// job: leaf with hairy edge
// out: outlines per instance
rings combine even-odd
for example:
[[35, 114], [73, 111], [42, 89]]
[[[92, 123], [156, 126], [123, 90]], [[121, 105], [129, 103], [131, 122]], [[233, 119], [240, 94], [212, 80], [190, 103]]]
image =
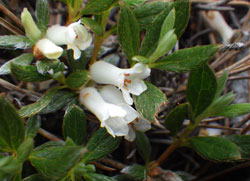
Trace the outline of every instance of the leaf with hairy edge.
[[67, 77], [65, 82], [68, 87], [74, 89], [79, 88], [88, 82], [89, 78], [88, 73], [86, 70], [81, 70], [83, 71], [77, 71], [72, 73]]
[[236, 144], [239, 148], [241, 153], [242, 159], [250, 159], [250, 135], [227, 135], [229, 136], [225, 136], [225, 138]]
[[138, 96], [134, 96], [134, 98], [135, 106], [137, 110], [143, 117], [144, 118], [152, 122], [153, 122], [156, 120], [156, 116], [160, 109], [160, 107], [166, 103], [167, 103], [167, 99], [164, 93], [154, 85], [148, 82], [146, 82], [147, 88], [147, 90], [140, 95]]
[[36, 12], [37, 24], [40, 30], [44, 33], [46, 32], [48, 26], [49, 20], [49, 10], [48, 1], [46, 0], [37, 0], [36, 5]]
[[171, 6], [167, 7], [166, 7], [163, 12], [160, 13], [154, 20], [147, 30], [141, 46], [139, 55], [145, 56], [147, 57], [151, 55], [155, 50], [158, 44], [159, 39], [160, 37], [162, 25], [163, 24], [165, 19], [169, 14], [171, 10], [170, 7]]
[[87, 132], [87, 126], [86, 117], [84, 112], [81, 108], [76, 105], [71, 105], [66, 111], [64, 116], [63, 125], [63, 132], [64, 138], [70, 137], [76, 144], [80, 145], [84, 143], [86, 138]]
[[79, 162], [82, 157], [84, 153], [84, 148], [83, 148], [79, 146], [47, 146], [45, 147], [39, 147], [34, 150], [31, 154], [29, 158], [30, 161], [33, 166], [43, 175], [52, 179], [59, 179], [65, 176], [70, 170], [72, 168]]
[[18, 80], [26, 82], [39, 82], [47, 80], [51, 79], [50, 78], [49, 76], [46, 76], [39, 73], [38, 72], [36, 67], [31, 65], [23, 65], [17, 64], [13, 62], [11, 64], [11, 72]]
[[128, 166], [122, 169], [121, 172], [122, 173], [126, 174], [133, 178], [136, 181], [138, 181], [145, 180], [147, 176], [147, 172], [146, 167], [141, 165], [135, 164], [134, 165]]
[[141, 132], [136, 132], [136, 143], [137, 149], [139, 153], [146, 163], [148, 163], [150, 161], [151, 151], [151, 145], [149, 140], [145, 133]]
[[17, 64], [24, 65], [28, 65], [32, 62], [33, 58], [33, 54], [29, 53], [25, 53], [15, 58], [10, 60], [1, 66], [0, 71], [0, 75], [3, 75], [11, 73], [10, 67], [11, 69], [11, 64], [12, 62]]
[[124, 52], [125, 52], [129, 59], [131, 59], [133, 55], [138, 55], [138, 51], [140, 43], [140, 30], [139, 25], [132, 10], [125, 6], [124, 5], [121, 9], [120, 16], [118, 24], [118, 38], [122, 48]]
[[237, 145], [225, 138], [219, 137], [194, 137], [189, 140], [189, 146], [192, 148], [199, 154], [206, 159], [216, 161], [232, 161], [241, 159], [241, 155], [240, 150], [237, 146]]
[[189, 0], [179, 0], [174, 2], [174, 7], [176, 11], [176, 18], [174, 27], [175, 29], [175, 33], [179, 39], [180, 35], [181, 36], [185, 29], [188, 23], [190, 15], [190, 4]]
[[53, 97], [57, 91], [57, 89], [48, 91], [47, 93], [36, 102], [32, 104], [25, 106], [22, 107], [19, 111], [19, 115], [24, 118], [26, 117], [30, 117], [38, 113], [47, 106], [48, 106], [48, 105], [51, 101]]
[[95, 132], [92, 136], [88, 142], [86, 147], [88, 151], [88, 152], [84, 154], [83, 158], [83, 162], [85, 163], [89, 163], [90, 161], [94, 161], [99, 159], [107, 155], [112, 152], [119, 146], [121, 139], [121, 137], [113, 137], [103, 128], [101, 128]]
[[111, 8], [114, 3], [118, 1], [116, 0], [89, 0], [84, 9], [83, 8], [82, 13], [83, 15], [92, 14], [98, 14], [109, 9], [110, 8]]
[[217, 80], [217, 89], [216, 93], [215, 98], [218, 98], [223, 91], [225, 87], [228, 77], [228, 73], [226, 72], [224, 72], [223, 75], [220, 76]]
[[1, 48], [12, 49], [24, 49], [31, 48], [33, 44], [30, 39], [24, 36], [5, 35], [4, 36], [0, 36], [0, 46]]
[[191, 106], [193, 116], [195, 117], [200, 114], [213, 102], [216, 92], [217, 87], [217, 83], [215, 75], [208, 65], [203, 65], [198, 69], [191, 72], [189, 76], [187, 90], [187, 98]]
[[235, 104], [229, 105], [224, 107], [223, 111], [219, 112], [218, 115], [227, 117], [232, 118], [230, 117], [235, 117], [240, 116], [245, 114], [250, 113], [250, 103], [238, 103], [240, 104]]
[[24, 139], [24, 126], [23, 122], [17, 113], [15, 108], [5, 99], [1, 96], [0, 97], [0, 150], [11, 151], [16, 150], [23, 141]]
[[152, 64], [150, 67], [168, 71], [180, 72], [184, 72], [193, 70], [198, 68], [203, 64], [205, 63], [214, 56], [218, 49], [218, 45], [209, 45], [205, 46], [200, 46], [179, 50], [168, 56], [162, 58], [158, 61], [157, 62]]
[[189, 105], [187, 103], [185, 104], [181, 104], [174, 108], [166, 117], [164, 123], [165, 127], [170, 131], [172, 135], [176, 135], [180, 130], [183, 124], [184, 120], [188, 118], [188, 109]]

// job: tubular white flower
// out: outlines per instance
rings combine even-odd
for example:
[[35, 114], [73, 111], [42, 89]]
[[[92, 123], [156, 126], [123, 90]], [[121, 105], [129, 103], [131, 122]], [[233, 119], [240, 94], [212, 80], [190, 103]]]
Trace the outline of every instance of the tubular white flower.
[[68, 26], [65, 26], [55, 25], [49, 28], [48, 28], [47, 32], [46, 37], [58, 45], [67, 45], [67, 49], [73, 49], [74, 53], [74, 59], [79, 59], [81, 55], [81, 50], [84, 50], [90, 46], [92, 42], [92, 36], [83, 25], [82, 26], [80, 21], [73, 23]]
[[47, 39], [42, 39], [38, 41], [34, 47], [33, 53], [35, 57], [40, 58], [45, 57], [49, 59], [55, 59], [59, 58], [62, 54], [63, 53], [63, 49], [60, 47], [55, 45], [54, 43]]
[[128, 141], [133, 141], [135, 138], [135, 130], [141, 131], [144, 132], [150, 129], [151, 129], [151, 125], [149, 121], [144, 120], [140, 119], [140, 114], [132, 107], [128, 105], [125, 101], [121, 92], [114, 86], [108, 85], [109, 86], [104, 86], [100, 89], [100, 93], [104, 100], [107, 102], [114, 104], [123, 108], [126, 112], [127, 113], [125, 117], [123, 118], [126, 123], [128, 126], [129, 130], [125, 137]]
[[80, 92], [80, 94], [79, 101], [99, 119], [101, 123], [101, 127], [105, 127], [110, 134], [115, 137], [116, 136], [123, 136], [128, 134], [129, 129], [127, 123], [123, 120], [127, 113], [126, 112], [123, 108], [122, 108], [116, 105], [106, 102], [101, 96], [95, 88], [91, 87], [86, 87], [88, 88], [83, 88]]
[[123, 96], [125, 100], [129, 105], [133, 105], [133, 101], [130, 95], [130, 93], [134, 95], [139, 95], [147, 89], [147, 87], [145, 83], [141, 80], [146, 78], [151, 75], [150, 74], [151, 70], [145, 65], [141, 63], [139, 63], [135, 64], [132, 68], [128, 69], [121, 69], [111, 64], [104, 61], [99, 61], [95, 63], [90, 67], [90, 75], [92, 79], [98, 83], [103, 84], [109, 84], [117, 86], [122, 92]]

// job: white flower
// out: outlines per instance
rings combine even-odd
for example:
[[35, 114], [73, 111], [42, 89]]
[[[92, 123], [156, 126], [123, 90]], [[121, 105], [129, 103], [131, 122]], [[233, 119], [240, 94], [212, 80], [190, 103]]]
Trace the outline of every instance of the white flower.
[[125, 100], [129, 105], [133, 105], [133, 100], [130, 95], [130, 93], [134, 95], [139, 95], [147, 89], [147, 87], [145, 83], [141, 80], [147, 78], [150, 74], [150, 68], [144, 64], [140, 63], [135, 64], [132, 68], [128, 69], [121, 69], [111, 64], [104, 61], [99, 61], [95, 63], [90, 67], [90, 75], [92, 79], [98, 83], [103, 84], [109, 84], [117, 86], [122, 92], [123, 96]]
[[73, 49], [74, 53], [74, 59], [79, 59], [81, 55], [81, 50], [84, 50], [90, 46], [92, 42], [92, 36], [87, 30], [81, 23], [80, 21], [73, 23], [68, 26], [65, 26], [55, 25], [49, 28], [48, 28], [47, 32], [46, 37], [58, 45], [67, 45], [67, 49]]
[[128, 105], [125, 101], [121, 92], [114, 86], [108, 85], [109, 86], [104, 86], [100, 89], [100, 93], [103, 98], [105, 101], [116, 105], [119, 106], [125, 110], [127, 114], [125, 114], [127, 115], [123, 118], [128, 125], [129, 129], [128, 134], [125, 135], [125, 139], [129, 140], [127, 141], [132, 141], [136, 138], [135, 131], [136, 130], [144, 132], [152, 128], [150, 122], [142, 119], [140, 119], [140, 114], [132, 107]]
[[101, 96], [95, 88], [91, 87], [86, 87], [88, 88], [83, 88], [80, 92], [80, 98], [79, 96], [80, 103], [81, 103], [99, 119], [101, 123], [101, 127], [105, 127], [110, 134], [115, 137], [116, 136], [123, 136], [127, 135], [129, 130], [128, 125], [124, 118], [127, 114], [125, 110], [118, 106], [113, 104], [107, 103]]
[[42, 58], [45, 57], [49, 59], [55, 59], [59, 58], [62, 54], [63, 53], [63, 49], [61, 47], [57, 46], [52, 42], [49, 40], [44, 38], [44, 39], [39, 40], [35, 45], [33, 51], [34, 56], [38, 58]]

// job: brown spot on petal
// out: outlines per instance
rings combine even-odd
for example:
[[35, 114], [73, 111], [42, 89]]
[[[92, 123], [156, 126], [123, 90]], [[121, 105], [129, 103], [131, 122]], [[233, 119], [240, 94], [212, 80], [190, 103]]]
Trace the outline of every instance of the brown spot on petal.
[[44, 57], [44, 56], [37, 46], [34, 46], [32, 52], [33, 50], [33, 54], [35, 58], [39, 60], [39, 59], [43, 59]]
[[90, 93], [86, 93], [81, 96], [86, 99], [89, 95], [90, 97]]
[[126, 76], [130, 76], [130, 74], [128, 73], [123, 74]]

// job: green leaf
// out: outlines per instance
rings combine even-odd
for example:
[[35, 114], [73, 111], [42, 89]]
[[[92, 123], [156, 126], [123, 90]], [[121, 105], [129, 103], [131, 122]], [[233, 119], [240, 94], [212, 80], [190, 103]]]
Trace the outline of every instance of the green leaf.
[[215, 99], [209, 107], [199, 116], [200, 118], [199, 120], [209, 117], [221, 116], [220, 115], [220, 113], [224, 111], [225, 107], [231, 103], [232, 103], [235, 97], [233, 93], [229, 93], [227, 94]]
[[188, 110], [189, 106], [186, 102], [186, 104], [181, 104], [174, 108], [166, 117], [164, 123], [165, 127], [170, 131], [172, 135], [176, 135], [180, 130], [183, 124], [183, 121], [188, 118]]
[[84, 154], [83, 158], [83, 162], [86, 163], [97, 160], [107, 155], [112, 152], [119, 146], [121, 139], [121, 137], [117, 137], [115, 138], [110, 135], [105, 129], [101, 128], [95, 132], [92, 136], [88, 142], [86, 147], [87, 147], [88, 152]]
[[224, 137], [229, 140], [238, 146], [240, 150], [242, 159], [250, 159], [250, 135], [229, 135]]
[[60, 72], [64, 71], [65, 67], [64, 63], [63, 63], [58, 60], [43, 60], [41, 61], [37, 61], [36, 64], [37, 70], [40, 74], [50, 76], [48, 75], [52, 75], [58, 72]]
[[98, 22], [90, 18], [87, 18], [85, 17], [81, 19], [82, 23], [86, 26], [90, 28], [94, 33], [98, 35], [102, 35], [103, 33], [103, 29], [101, 25], [99, 24], [98, 23]]
[[163, 56], [171, 50], [175, 45], [177, 41], [177, 38], [175, 34], [174, 35], [174, 30], [171, 30], [167, 33], [161, 38], [160, 39], [156, 49], [155, 50], [149, 58], [149, 59], [153, 60], [150, 62], [154, 62], [155, 61], [159, 58]]
[[216, 45], [208, 45], [206, 46], [200, 46], [179, 50], [168, 56], [163, 58], [152, 65], [153, 68], [157, 68], [163, 70], [171, 71], [180, 72], [190, 71], [198, 68], [203, 64], [213, 57], [217, 50], [218, 50], [218, 46]]
[[0, 75], [3, 75], [11, 73], [10, 67], [11, 69], [11, 64], [12, 62], [16, 64], [24, 65], [28, 65], [32, 62], [33, 58], [33, 54], [29, 53], [25, 53], [15, 58], [10, 60], [1, 66], [0, 71]]
[[84, 52], [82, 52], [81, 57], [76, 61], [73, 57], [73, 50], [68, 50], [67, 53], [67, 58], [69, 66], [69, 69], [74, 72], [75, 71], [81, 70], [85, 70], [86, 65], [88, 62], [88, 61], [85, 55], [84, 56]]
[[133, 12], [132, 10], [125, 6], [124, 5], [121, 9], [120, 16], [118, 24], [118, 38], [122, 48], [125, 53], [130, 60], [134, 55], [138, 55], [138, 51], [140, 43], [140, 30], [139, 25]]
[[134, 6], [139, 5], [147, 1], [148, 0], [124, 0], [124, 2], [130, 6]]
[[41, 121], [39, 116], [34, 116], [28, 119], [26, 128], [25, 133], [25, 138], [29, 138], [27, 137], [34, 138], [36, 136], [37, 132], [41, 125]]
[[89, 79], [88, 72], [85, 70], [81, 70], [83, 71], [77, 71], [72, 73], [67, 77], [65, 82], [68, 87], [74, 89], [75, 89], [79, 88], [87, 83]]
[[11, 63], [11, 72], [18, 80], [26, 82], [37, 82], [44, 81], [50, 79], [50, 78], [51, 77], [40, 74], [39, 74], [36, 67], [31, 65], [22, 65], [14, 63]]
[[161, 40], [165, 35], [167, 33], [174, 28], [175, 20], [175, 9], [172, 9], [169, 13], [167, 17], [165, 19], [161, 27], [160, 38]]
[[189, 0], [179, 0], [174, 2], [174, 7], [176, 11], [176, 15], [175, 24], [174, 29], [175, 27], [175, 33], [179, 39], [180, 35], [181, 36], [185, 29], [188, 23], [190, 15], [190, 4]]
[[32, 104], [25, 106], [22, 107], [19, 111], [19, 115], [24, 118], [26, 117], [30, 117], [37, 114], [38, 113], [42, 110], [47, 106], [48, 106], [50, 102], [51, 102], [54, 95], [55, 95], [57, 91], [58, 90], [54, 89], [47, 92], [47, 93], [36, 102]]
[[89, 0], [82, 12], [83, 15], [90, 14], [98, 14], [109, 9], [110, 8], [111, 8], [114, 3], [118, 1], [116, 0]]
[[190, 147], [194, 149], [197, 153], [201, 155], [203, 158], [215, 161], [231, 161], [241, 159], [241, 154], [239, 149], [237, 146], [237, 145], [225, 138], [219, 137], [194, 137], [189, 140]]
[[149, 140], [145, 133], [141, 132], [136, 132], [136, 143], [137, 149], [139, 153], [146, 163], [148, 163], [150, 161], [151, 151], [151, 145]]
[[37, 25], [39, 29], [40, 29], [42, 33], [45, 33], [47, 29], [47, 27], [49, 23], [49, 8], [48, 1], [46, 0], [38, 0], [36, 3], [36, 11]]
[[230, 117], [235, 117], [240, 116], [245, 114], [250, 113], [250, 103], [238, 103], [240, 104], [235, 104], [229, 105], [225, 107], [224, 107], [223, 111], [218, 113], [218, 115], [227, 117], [232, 118]]
[[163, 24], [165, 19], [169, 14], [171, 10], [170, 8], [172, 7], [168, 6], [154, 19], [154, 20], [150, 26], [149, 26], [147, 30], [141, 46], [139, 55], [146, 56], [144, 57], [149, 57], [155, 50], [157, 47], [159, 40], [161, 32], [162, 24]]
[[148, 89], [139, 96], [134, 96], [134, 98], [135, 106], [138, 112], [146, 119], [152, 122], [153, 122], [156, 120], [156, 116], [159, 111], [161, 106], [167, 102], [167, 99], [164, 93], [155, 86], [148, 82], [146, 82], [147, 88]]
[[13, 156], [5, 156], [5, 157], [0, 159], [0, 175], [1, 177], [1, 173], [9, 174], [13, 174], [12, 175], [19, 173], [17, 172], [21, 172], [22, 164], [23, 163], [18, 162], [18, 160]]
[[23, 141], [24, 139], [24, 126], [23, 122], [17, 113], [15, 108], [6, 100], [1, 96], [0, 97], [0, 150], [11, 151], [16, 150]]
[[48, 181], [48, 179], [39, 174], [34, 174], [30, 176], [23, 179], [23, 181]]
[[17, 160], [22, 163], [22, 162], [26, 161], [26, 160], [30, 154], [33, 148], [33, 144], [34, 144], [33, 138], [29, 137], [18, 147], [17, 154]]
[[187, 92], [187, 98], [191, 106], [193, 116], [195, 117], [200, 114], [211, 104], [214, 99], [216, 92], [217, 87], [217, 83], [216, 78], [213, 72], [208, 65], [203, 65], [198, 69], [191, 72], [189, 76]]
[[73, 92], [66, 90], [58, 90], [53, 96], [48, 105], [39, 112], [41, 114], [47, 114], [53, 112], [55, 112], [59, 110], [72, 102], [74, 102], [76, 99], [76, 94]]
[[84, 148], [77, 146], [49, 146], [43, 147], [43, 146], [35, 149], [31, 154], [29, 158], [30, 160], [32, 165], [43, 175], [47, 177], [49, 177], [53, 179], [59, 179], [67, 175], [68, 171], [76, 165], [80, 160], [84, 152]]
[[134, 10], [133, 10], [136, 17], [141, 26], [142, 29], [146, 29], [151, 28], [152, 24], [152, 23], [156, 17], [164, 11], [164, 10], [169, 9], [169, 11], [170, 11], [173, 4], [172, 2], [159, 2], [155, 1], [157, 2], [152, 2], [146, 3], [142, 5], [135, 7]]
[[63, 130], [64, 138], [70, 137], [76, 144], [80, 145], [84, 143], [86, 138], [87, 132], [87, 126], [86, 117], [84, 112], [81, 108], [76, 105], [71, 105], [66, 111], [64, 116], [63, 125]]
[[31, 48], [33, 44], [30, 40], [30, 39], [24, 36], [5, 35], [4, 36], [0, 36], [0, 46], [1, 48], [12, 49], [24, 49]]
[[85, 173], [84, 175], [84, 179], [87, 181], [115, 181], [114, 179], [105, 175], [94, 173]]
[[226, 72], [224, 72], [222, 76], [220, 76], [217, 80], [217, 89], [216, 93], [215, 98], [218, 98], [223, 91], [225, 87], [228, 77], [228, 73]]
[[141, 165], [135, 164], [134, 165], [125, 167], [126, 168], [123, 168], [121, 172], [127, 174], [133, 178], [134, 180], [139, 181], [145, 180], [147, 176], [147, 172], [146, 167]]

